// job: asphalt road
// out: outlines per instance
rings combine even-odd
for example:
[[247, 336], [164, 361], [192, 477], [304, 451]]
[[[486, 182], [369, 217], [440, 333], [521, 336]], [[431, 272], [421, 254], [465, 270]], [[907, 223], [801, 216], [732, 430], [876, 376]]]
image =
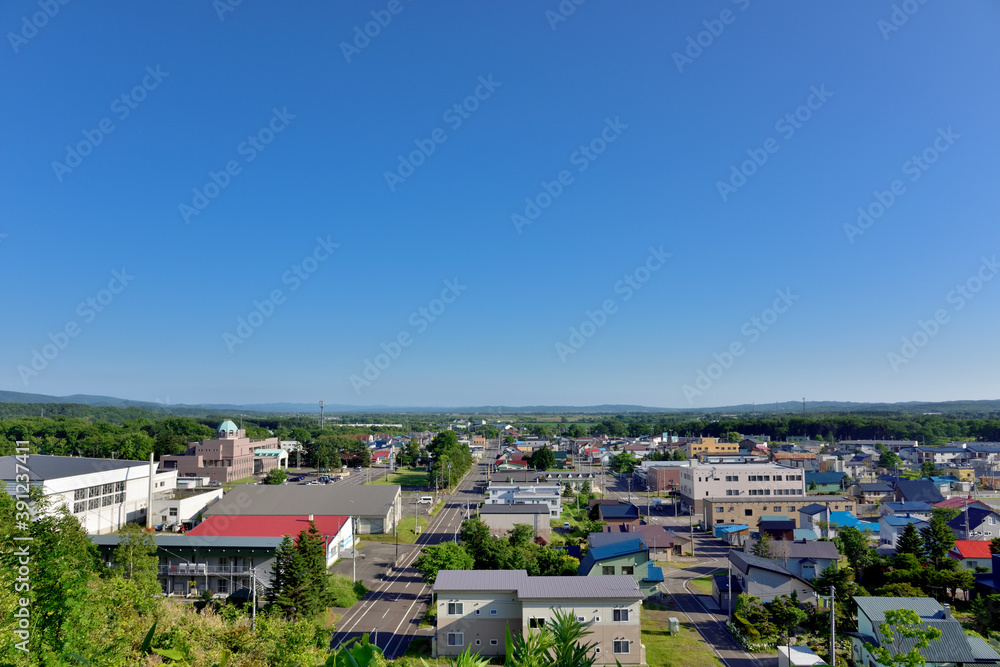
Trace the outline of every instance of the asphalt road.
[[[411, 640], [418, 636], [432, 636], [432, 629], [418, 630], [418, 626], [425, 613], [431, 598], [431, 591], [411, 564], [419, 555], [422, 546], [454, 540], [470, 506], [474, 512], [485, 489], [487, 464], [478, 462], [452, 493], [444, 496], [445, 504], [418, 540], [417, 545], [399, 545], [399, 561], [395, 560], [395, 545], [388, 543], [368, 543], [358, 551], [367, 557], [358, 561], [358, 575], [371, 589], [361, 601], [345, 613], [338, 624], [338, 631], [333, 635], [331, 646], [336, 647], [368, 632], [370, 641], [380, 647], [388, 659], [394, 659], [404, 654]], [[416, 498], [423, 493], [404, 499], [404, 516], [413, 513]], [[419, 514], [426, 517], [427, 505], [415, 505]], [[347, 560], [339, 564], [337, 571], [351, 567], [351, 562]], [[485, 453], [484, 460], [493, 461], [494, 451]], [[361, 483], [361, 473], [352, 473], [351, 477], [359, 476], [353, 483]], [[350, 477], [337, 484], [352, 482]]]

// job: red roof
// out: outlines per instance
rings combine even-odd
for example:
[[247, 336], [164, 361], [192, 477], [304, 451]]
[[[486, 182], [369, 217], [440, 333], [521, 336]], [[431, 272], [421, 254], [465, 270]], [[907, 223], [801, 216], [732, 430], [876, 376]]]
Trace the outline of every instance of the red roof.
[[[280, 537], [290, 534], [294, 539], [301, 531], [309, 529], [309, 517], [304, 515], [300, 516], [278, 516], [242, 515], [238, 516], [212, 515], [186, 534], [192, 536]], [[319, 533], [327, 535], [336, 535], [349, 519], [344, 516], [314, 516], [314, 520]]]
[[971, 500], [966, 497], [955, 496], [934, 504], [933, 507], [951, 508], [958, 509], [964, 509], [966, 505], [975, 506], [977, 505], [985, 509], [992, 509], [985, 503], [978, 500]]
[[955, 549], [959, 554], [963, 558], [990, 559], [992, 555], [990, 548], [990, 541], [982, 540], [969, 541], [965, 540], [956, 540], [955, 545]]

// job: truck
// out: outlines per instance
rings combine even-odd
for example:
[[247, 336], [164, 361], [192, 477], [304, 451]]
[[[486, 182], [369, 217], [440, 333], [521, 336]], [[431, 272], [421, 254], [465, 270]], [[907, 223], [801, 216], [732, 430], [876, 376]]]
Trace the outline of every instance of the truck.
[[660, 498], [654, 498], [652, 501], [652, 508], [656, 510], [658, 510], [662, 509], [662, 504], [663, 506], [662, 499]]

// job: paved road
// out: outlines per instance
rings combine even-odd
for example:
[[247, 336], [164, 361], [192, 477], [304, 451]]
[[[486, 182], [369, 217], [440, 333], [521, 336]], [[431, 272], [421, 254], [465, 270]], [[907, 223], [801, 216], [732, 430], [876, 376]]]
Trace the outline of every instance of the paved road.
[[[431, 636], [432, 630], [419, 630], [418, 626], [425, 613], [431, 598], [431, 591], [411, 564], [419, 555], [420, 547], [453, 540], [471, 505], [473, 512], [481, 499], [486, 478], [486, 463], [477, 463], [452, 493], [445, 497], [445, 504], [415, 545], [399, 545], [399, 561], [395, 561], [395, 544], [369, 543], [360, 549], [366, 556], [364, 565], [358, 567], [360, 577], [371, 589], [361, 601], [345, 613], [331, 642], [334, 647], [368, 632], [371, 642], [382, 648], [387, 658], [394, 659], [404, 654], [410, 642], [416, 636]], [[410, 515], [415, 507], [405, 502], [404, 514]], [[483, 459], [491, 461], [496, 452], [487, 452]], [[426, 517], [426, 506], [417, 506], [420, 514]], [[341, 568], [350, 566], [349, 560], [340, 564]], [[348, 482], [349, 478], [337, 484]]]

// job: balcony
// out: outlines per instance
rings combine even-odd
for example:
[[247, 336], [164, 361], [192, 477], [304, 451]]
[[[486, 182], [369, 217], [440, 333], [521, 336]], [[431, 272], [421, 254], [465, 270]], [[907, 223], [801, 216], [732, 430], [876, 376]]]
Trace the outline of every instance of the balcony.
[[251, 567], [247, 566], [211, 566], [201, 563], [183, 563], [175, 565], [160, 565], [157, 572], [161, 575], [184, 576], [223, 576], [238, 575], [249, 576], [251, 572]]

